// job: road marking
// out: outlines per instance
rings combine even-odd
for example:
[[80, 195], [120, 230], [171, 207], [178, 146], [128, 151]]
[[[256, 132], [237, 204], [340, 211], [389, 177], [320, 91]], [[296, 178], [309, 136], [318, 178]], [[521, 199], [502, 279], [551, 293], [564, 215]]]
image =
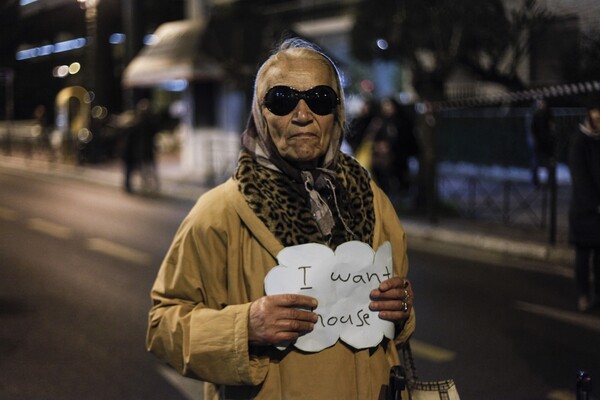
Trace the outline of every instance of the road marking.
[[49, 235], [56, 238], [63, 239], [67, 239], [72, 237], [73, 231], [69, 228], [65, 226], [49, 221], [39, 218], [30, 218], [28, 221], [28, 227], [33, 230]]
[[526, 302], [517, 301], [515, 304], [515, 308], [528, 312], [536, 314], [560, 321], [592, 330], [600, 333], [600, 318], [575, 312], [566, 311], [550, 307], [528, 303]]
[[147, 253], [130, 248], [121, 244], [98, 238], [87, 239], [87, 247], [91, 250], [95, 251], [141, 265], [145, 265], [149, 264], [151, 260], [151, 256]]
[[4, 207], [0, 207], [0, 219], [6, 220], [8, 221], [12, 221], [16, 220], [17, 216], [18, 215], [16, 211]]
[[170, 367], [162, 366], [162, 365], [157, 368], [159, 374], [175, 388], [185, 398], [189, 400], [204, 400], [203, 389], [204, 382], [197, 380], [185, 377], [181, 375]]
[[456, 357], [456, 353], [446, 349], [429, 344], [411, 338], [410, 343], [411, 349], [415, 357], [421, 358], [434, 363], [442, 363], [452, 361]]
[[576, 394], [568, 390], [555, 390], [557, 391], [552, 391], [548, 393], [546, 399], [551, 400], [575, 400], [576, 398]]

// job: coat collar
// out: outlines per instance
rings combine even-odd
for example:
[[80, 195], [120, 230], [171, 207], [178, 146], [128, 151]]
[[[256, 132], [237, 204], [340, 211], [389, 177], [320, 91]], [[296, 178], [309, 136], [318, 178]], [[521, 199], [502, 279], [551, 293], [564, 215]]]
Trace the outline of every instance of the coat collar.
[[258, 217], [248, 205], [245, 199], [237, 188], [237, 183], [231, 178], [224, 184], [228, 186], [227, 192], [236, 212], [240, 218], [247, 226], [251, 227], [252, 233], [258, 242], [275, 258], [284, 247], [270, 231], [267, 227]]

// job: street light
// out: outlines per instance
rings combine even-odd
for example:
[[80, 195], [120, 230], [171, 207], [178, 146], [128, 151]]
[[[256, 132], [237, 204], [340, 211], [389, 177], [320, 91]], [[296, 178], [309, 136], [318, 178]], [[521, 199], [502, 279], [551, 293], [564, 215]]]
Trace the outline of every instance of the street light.
[[[77, 160], [82, 163], [83, 159], [82, 149], [91, 139], [91, 133], [94, 129], [90, 116], [90, 112], [93, 107], [94, 100], [104, 101], [102, 96], [96, 96], [97, 82], [97, 56], [99, 47], [98, 32], [98, 14], [97, 10], [100, 0], [77, 0], [81, 8], [85, 10], [86, 36], [87, 36], [86, 57], [87, 68], [83, 70], [85, 79], [84, 84], [86, 91], [84, 99], [84, 106], [87, 112], [87, 116], [85, 126], [77, 131], [74, 138], [81, 147], [78, 146], [76, 150], [77, 154]], [[98, 87], [101, 91], [102, 87]]]
[[85, 70], [86, 78], [86, 85], [89, 93], [90, 103], [93, 101], [95, 95], [96, 83], [95, 69], [98, 46], [97, 17], [97, 8], [101, 0], [77, 0], [81, 8], [85, 10], [86, 29], [87, 41], [87, 50], [86, 54], [87, 62], [87, 69]]

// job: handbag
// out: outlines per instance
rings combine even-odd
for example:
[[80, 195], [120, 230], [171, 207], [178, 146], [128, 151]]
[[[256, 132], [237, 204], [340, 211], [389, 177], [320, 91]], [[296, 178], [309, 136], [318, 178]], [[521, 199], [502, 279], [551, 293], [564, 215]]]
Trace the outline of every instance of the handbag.
[[409, 341], [400, 348], [402, 367], [398, 366], [392, 367], [390, 374], [390, 394], [389, 398], [394, 400], [399, 399], [399, 391], [407, 387], [409, 400], [460, 400], [458, 392], [455, 383], [452, 379], [437, 381], [420, 381], [417, 376], [416, 368]]

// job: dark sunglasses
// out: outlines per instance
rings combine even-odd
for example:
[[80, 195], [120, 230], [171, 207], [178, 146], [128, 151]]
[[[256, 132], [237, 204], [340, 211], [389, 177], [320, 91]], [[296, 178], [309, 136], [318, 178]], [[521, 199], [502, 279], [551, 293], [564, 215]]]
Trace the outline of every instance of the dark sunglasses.
[[280, 116], [284, 116], [290, 113], [296, 106], [301, 99], [305, 101], [310, 109], [315, 113], [322, 116], [332, 113], [340, 101], [334, 89], [328, 86], [320, 85], [305, 91], [300, 92], [290, 87], [284, 86], [275, 86], [268, 90], [264, 98], [263, 104], [274, 114]]

